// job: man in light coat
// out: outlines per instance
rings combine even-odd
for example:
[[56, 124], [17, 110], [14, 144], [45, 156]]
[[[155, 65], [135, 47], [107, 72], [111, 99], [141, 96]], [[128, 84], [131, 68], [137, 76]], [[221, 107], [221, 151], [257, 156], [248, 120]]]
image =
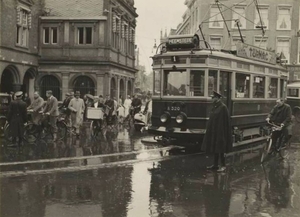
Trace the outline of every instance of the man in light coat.
[[72, 123], [73, 128], [75, 128], [75, 132], [77, 136], [78, 137], [79, 137], [80, 127], [82, 125], [83, 121], [83, 116], [85, 109], [85, 104], [83, 100], [79, 97], [81, 92], [77, 91], [75, 93], [75, 98], [73, 98], [70, 102], [68, 107], [71, 111], [71, 115]]
[[40, 112], [43, 110], [44, 101], [42, 97], [41, 98], [38, 92], [35, 92], [34, 95], [34, 99], [31, 104], [27, 109], [30, 110], [32, 109], [32, 121], [35, 125], [39, 125], [41, 124], [42, 116]]
[[124, 113], [125, 119], [129, 114], [129, 110], [131, 106], [132, 101], [130, 95], [128, 95], [128, 96], [125, 100], [124, 102], [125, 114]]

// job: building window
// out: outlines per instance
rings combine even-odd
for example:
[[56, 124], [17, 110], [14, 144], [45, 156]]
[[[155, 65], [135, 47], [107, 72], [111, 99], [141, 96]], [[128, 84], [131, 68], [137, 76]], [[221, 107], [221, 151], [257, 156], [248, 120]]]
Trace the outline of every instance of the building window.
[[291, 30], [291, 7], [279, 7], [278, 9], [277, 26], [277, 30]]
[[77, 38], [78, 44], [82, 45], [87, 44], [92, 44], [92, 27], [79, 27], [77, 28], [78, 34]]
[[259, 47], [263, 49], [266, 49], [267, 48], [267, 44], [268, 38], [265, 38], [261, 36], [255, 36], [254, 39], [254, 46]]
[[220, 50], [221, 49], [222, 41], [222, 37], [220, 36], [210, 36], [210, 45], [212, 49]]
[[290, 61], [290, 39], [288, 38], [277, 38], [277, 53], [281, 55], [281, 60], [286, 62], [287, 63], [291, 62]]
[[30, 11], [24, 9], [20, 7], [18, 7], [17, 10], [17, 33], [16, 44], [20, 46], [27, 47], [28, 47], [29, 30], [31, 23], [31, 15]]
[[[260, 16], [259, 15], [257, 10], [255, 7], [255, 17], [254, 24], [255, 22], [254, 27], [255, 29], [258, 25], [259, 27], [262, 26], [266, 28], [264, 29], [268, 29], [269, 23], [268, 16], [268, 12], [269, 12], [268, 8], [259, 8]], [[261, 16], [261, 21], [260, 19]]]
[[264, 98], [265, 86], [265, 77], [257, 76], [255, 76], [253, 82], [253, 98]]
[[232, 28], [237, 28], [237, 24], [236, 20], [238, 20], [239, 26], [241, 29], [245, 29], [246, 27], [245, 11], [245, 7], [243, 6], [236, 6], [235, 8], [234, 6], [234, 11], [231, 13], [233, 13], [232, 18], [233, 19], [232, 24]]
[[237, 73], [236, 76], [236, 84], [235, 97], [238, 98], [249, 98], [250, 88], [250, 75], [248, 74], [243, 74]]
[[117, 49], [119, 48], [120, 44], [120, 32], [121, 28], [120, 24], [121, 26], [120, 18], [115, 14], [113, 14], [112, 31], [113, 32], [112, 37], [112, 46]]
[[222, 21], [223, 19], [218, 7], [214, 6], [212, 7], [211, 7], [210, 11], [209, 28], [223, 28], [224, 22]]
[[44, 27], [43, 30], [43, 44], [57, 44], [58, 42], [58, 31], [57, 27]]

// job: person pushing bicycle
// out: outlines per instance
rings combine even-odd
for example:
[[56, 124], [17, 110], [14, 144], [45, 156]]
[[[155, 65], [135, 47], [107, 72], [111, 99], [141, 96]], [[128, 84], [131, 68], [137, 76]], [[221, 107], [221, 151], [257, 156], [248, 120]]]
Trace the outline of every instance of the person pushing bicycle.
[[283, 132], [284, 136], [284, 140], [286, 141], [280, 141], [280, 148], [283, 148], [283, 146], [291, 137], [291, 127], [292, 114], [291, 107], [283, 101], [285, 100], [283, 99], [276, 99], [276, 104], [268, 115], [269, 116], [265, 119], [269, 124], [270, 122], [274, 124], [282, 127], [282, 130], [273, 132], [272, 137], [272, 148], [276, 148], [275, 144], [276, 144], [278, 138], [280, 138], [280, 137]]

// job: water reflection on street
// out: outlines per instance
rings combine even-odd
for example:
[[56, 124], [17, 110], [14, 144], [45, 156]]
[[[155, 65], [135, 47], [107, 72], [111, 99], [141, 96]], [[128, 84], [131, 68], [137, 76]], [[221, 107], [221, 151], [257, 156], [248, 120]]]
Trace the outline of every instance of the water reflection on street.
[[[300, 200], [300, 152], [298, 146], [293, 146], [289, 159], [282, 161], [275, 158], [262, 167], [259, 162], [260, 150], [241, 151], [228, 157], [227, 162], [230, 166], [227, 172], [222, 174], [206, 171], [205, 167], [211, 163], [212, 159], [202, 154], [185, 154], [181, 152], [147, 152], [161, 148], [154, 144], [144, 144], [141, 140], [148, 136], [120, 126], [112, 129], [100, 140], [95, 141], [88, 139], [88, 130], [84, 132], [80, 139], [70, 138], [63, 142], [54, 143], [47, 141], [43, 143], [27, 145], [20, 150], [9, 148], [2, 148], [1, 181], [1, 217], [8, 217], [62, 216], [69, 217], [86, 216], [125, 217], [148, 216], [155, 217], [168, 216], [192, 217], [205, 216], [209, 217], [246, 216], [278, 217], [298, 216]], [[59, 171], [46, 172], [52, 168], [64, 168], [75, 167], [74, 171]], [[108, 167], [102, 167], [86, 170], [80, 170], [89, 165], [101, 165], [112, 164]], [[29, 164], [5, 165], [16, 161], [29, 161], [37, 161]], [[75, 158], [68, 161], [44, 162], [48, 160], [64, 159], [65, 158]], [[13, 172], [21, 169], [26, 171], [22, 174]], [[119, 165], [114, 162], [131, 162]], [[82, 156], [91, 156], [86, 159]], [[107, 157], [97, 157], [98, 155]]]

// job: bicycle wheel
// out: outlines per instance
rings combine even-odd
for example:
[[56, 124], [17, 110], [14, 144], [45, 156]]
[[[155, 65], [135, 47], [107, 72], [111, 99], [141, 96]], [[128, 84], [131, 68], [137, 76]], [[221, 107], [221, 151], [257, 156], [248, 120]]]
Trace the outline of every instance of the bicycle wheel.
[[38, 126], [32, 123], [29, 123], [29, 124], [25, 126], [24, 133], [24, 137], [23, 137], [25, 141], [30, 142], [35, 142], [38, 137], [38, 133], [39, 135], [38, 128], [41, 126]]
[[270, 138], [268, 142], [266, 142], [268, 143], [264, 145], [263, 150], [261, 157], [261, 163], [264, 163], [270, 152], [272, 144], [272, 139]]
[[101, 126], [97, 126], [99, 125], [96, 121], [92, 120], [94, 121], [91, 121], [90, 126], [91, 138], [95, 138], [94, 139], [98, 137], [101, 132]]
[[9, 123], [6, 123], [4, 127], [4, 136], [7, 141], [11, 142], [12, 140], [11, 130], [10, 127]]
[[57, 129], [58, 127], [57, 138], [59, 140], [61, 140], [65, 138], [67, 133], [67, 125], [64, 123], [66, 122], [60, 121], [58, 122], [57, 123]]
[[287, 158], [289, 154], [290, 142], [288, 141], [289, 142], [285, 142], [284, 146], [278, 150], [279, 154], [282, 159], [286, 159]]

